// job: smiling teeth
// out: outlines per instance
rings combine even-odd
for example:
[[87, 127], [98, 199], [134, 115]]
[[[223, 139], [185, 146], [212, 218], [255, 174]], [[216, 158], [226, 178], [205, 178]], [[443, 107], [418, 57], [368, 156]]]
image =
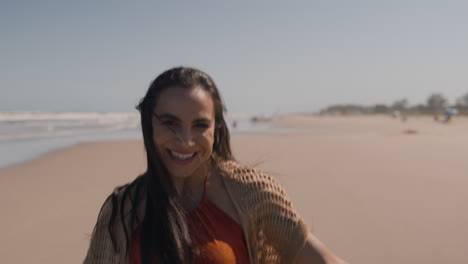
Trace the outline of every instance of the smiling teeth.
[[172, 151], [171, 150], [171, 154], [175, 157], [180, 158], [178, 159], [182, 159], [184, 160], [190, 158], [194, 155], [194, 153], [188, 154], [182, 154]]

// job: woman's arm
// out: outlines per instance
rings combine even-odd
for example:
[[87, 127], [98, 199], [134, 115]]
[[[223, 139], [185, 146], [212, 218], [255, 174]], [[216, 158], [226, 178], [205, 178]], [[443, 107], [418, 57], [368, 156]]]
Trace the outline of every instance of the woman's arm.
[[297, 264], [346, 264], [346, 262], [342, 260], [337, 257], [321, 242], [311, 233], [309, 232], [306, 243], [303, 249], [298, 258]]

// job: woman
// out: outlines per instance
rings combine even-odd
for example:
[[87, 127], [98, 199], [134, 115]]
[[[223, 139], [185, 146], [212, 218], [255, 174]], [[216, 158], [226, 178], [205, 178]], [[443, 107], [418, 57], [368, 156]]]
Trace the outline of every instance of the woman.
[[338, 259], [310, 234], [302, 219], [297, 215], [283, 190], [273, 178], [257, 170], [238, 164], [231, 153], [230, 136], [223, 114], [225, 110], [215, 83], [208, 75], [196, 69], [181, 67], [168, 70], [155, 79], [137, 108], [140, 112], [148, 170], [129, 184], [116, 188], [104, 203], [95, 226], [85, 263], [280, 263], [338, 263]]

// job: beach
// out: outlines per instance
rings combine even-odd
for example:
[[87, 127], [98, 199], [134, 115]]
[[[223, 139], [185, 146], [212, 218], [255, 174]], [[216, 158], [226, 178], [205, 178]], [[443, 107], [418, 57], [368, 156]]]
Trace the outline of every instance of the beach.
[[[339, 256], [351, 263], [371, 264], [410, 263], [468, 263], [468, 209], [468, 118], [460, 117], [447, 124], [435, 122], [429, 117], [410, 118], [405, 122], [385, 116], [324, 117], [312, 115], [294, 115], [273, 120], [271, 124], [281, 129], [270, 131], [234, 132], [231, 141], [235, 156], [242, 163], [257, 167], [273, 175], [287, 191], [297, 210], [312, 231]], [[142, 140], [114, 140], [85, 143], [53, 151], [34, 159], [0, 169], [0, 201], [3, 212], [0, 242], [0, 253], [3, 263], [81, 263], [86, 253], [91, 233], [101, 206], [115, 186], [127, 183], [145, 170], [145, 155]]]

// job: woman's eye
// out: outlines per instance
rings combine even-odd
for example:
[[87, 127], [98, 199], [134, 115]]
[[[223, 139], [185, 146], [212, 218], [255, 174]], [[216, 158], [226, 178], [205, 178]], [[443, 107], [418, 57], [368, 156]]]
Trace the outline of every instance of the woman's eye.
[[195, 125], [196, 127], [201, 128], [209, 128], [209, 124], [203, 123], [199, 123]]

